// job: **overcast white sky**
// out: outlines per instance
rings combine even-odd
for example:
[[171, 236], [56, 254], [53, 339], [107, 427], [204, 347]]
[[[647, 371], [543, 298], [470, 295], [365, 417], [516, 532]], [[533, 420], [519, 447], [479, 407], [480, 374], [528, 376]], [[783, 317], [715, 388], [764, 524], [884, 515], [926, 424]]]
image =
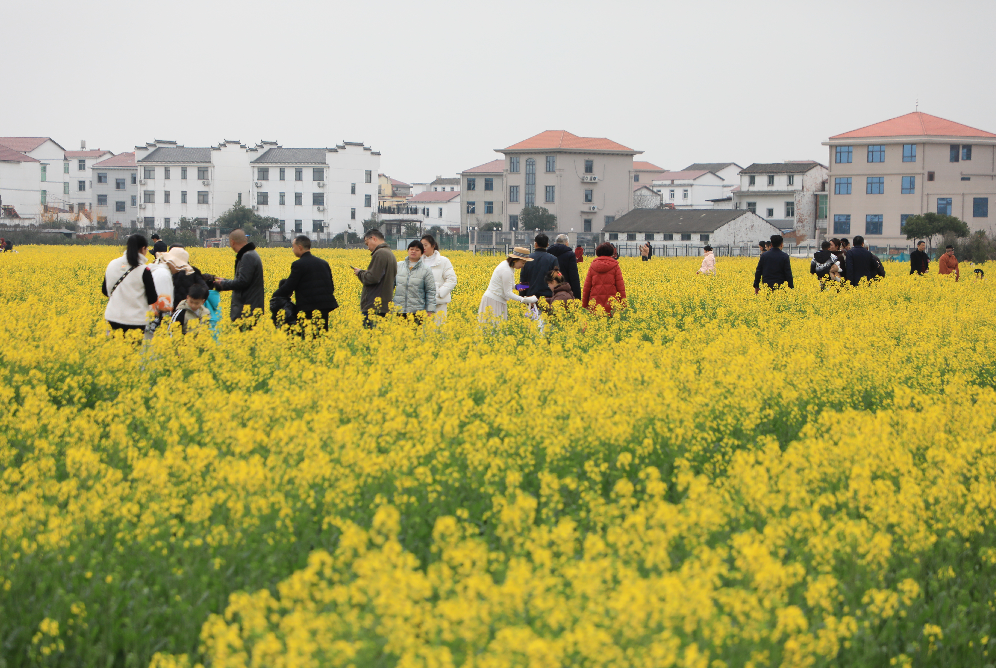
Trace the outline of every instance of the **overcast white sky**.
[[451, 174], [499, 157], [494, 151], [550, 128], [609, 139], [645, 152], [640, 158], [673, 170], [698, 161], [762, 162], [801, 159], [828, 160], [820, 142], [833, 135], [913, 111], [917, 98], [921, 111], [996, 132], [996, 2], [923, 1], [667, 2], [505, 0], [490, 2], [379, 1], [323, 2], [100, 1], [87, 2], [5, 2], [0, 70], [0, 136], [51, 136], [69, 150], [86, 144], [120, 153], [158, 137], [200, 147], [226, 139], [279, 141], [284, 147], [329, 147], [344, 140], [361, 141], [382, 153], [381, 171], [408, 183]]

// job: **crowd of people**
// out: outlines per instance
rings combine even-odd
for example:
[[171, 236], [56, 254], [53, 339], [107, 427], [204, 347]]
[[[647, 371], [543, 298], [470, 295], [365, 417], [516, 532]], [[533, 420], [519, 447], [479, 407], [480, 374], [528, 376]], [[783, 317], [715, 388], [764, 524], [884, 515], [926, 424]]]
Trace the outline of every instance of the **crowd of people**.
[[[229, 234], [229, 245], [236, 255], [232, 280], [204, 274], [190, 263], [188, 251], [180, 246], [169, 247], [155, 234], [151, 250], [142, 234], [129, 236], [124, 255], [110, 262], [105, 272], [102, 291], [109, 298], [104, 315], [112, 330], [140, 330], [150, 339], [163, 321], [182, 333], [206, 323], [213, 331], [221, 318], [220, 292], [232, 291], [230, 319], [251, 327], [254, 320], [246, 316], [264, 308], [265, 294], [262, 260], [242, 229]], [[607, 242], [598, 245], [582, 286], [578, 265], [585, 259], [581, 246], [571, 249], [567, 235], [559, 235], [551, 247], [546, 233], [535, 236], [533, 250], [516, 246], [494, 270], [478, 307], [479, 320], [508, 319], [508, 302], [516, 301], [527, 305], [529, 316], [542, 322], [542, 314], [579, 300], [581, 307], [611, 315], [626, 304], [626, 289], [615, 246]], [[405, 258], [398, 262], [379, 229], [368, 230], [363, 240], [371, 255], [367, 268], [351, 267], [362, 286], [359, 307], [368, 328], [392, 312], [421, 325], [427, 317], [443, 320], [458, 280], [451, 261], [441, 254], [436, 239], [428, 233], [408, 244]], [[311, 240], [303, 235], [294, 238], [291, 249], [296, 258], [286, 279], [281, 280], [268, 305], [275, 326], [294, 326], [311, 320], [315, 327], [327, 330], [330, 313], [339, 307], [330, 264], [311, 254]], [[822, 288], [875, 280], [886, 275], [881, 261], [865, 247], [864, 238], [856, 235], [852, 246], [847, 238], [826, 240], [811, 260], [810, 270]], [[760, 256], [755, 272], [753, 288], [759, 294], [762, 284], [770, 289], [795, 288], [790, 258], [783, 250], [783, 236], [775, 235], [759, 243]], [[910, 273], [926, 274], [931, 261], [921, 240], [910, 257]], [[959, 276], [959, 266], [950, 245], [938, 261], [939, 274]], [[706, 246], [698, 274], [716, 276], [716, 260], [711, 246]], [[642, 260], [649, 261], [654, 253], [649, 242], [641, 247]], [[520, 269], [519, 282], [515, 282], [515, 271]]]

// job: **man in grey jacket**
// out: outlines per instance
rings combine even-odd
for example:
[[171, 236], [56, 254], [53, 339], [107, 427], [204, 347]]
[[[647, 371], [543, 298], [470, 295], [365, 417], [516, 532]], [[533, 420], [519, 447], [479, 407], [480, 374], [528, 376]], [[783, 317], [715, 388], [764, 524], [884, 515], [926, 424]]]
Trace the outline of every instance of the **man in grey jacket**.
[[385, 241], [383, 234], [378, 229], [371, 229], [364, 234], [364, 243], [371, 252], [370, 264], [366, 270], [355, 267], [351, 267], [362, 284], [360, 308], [364, 316], [364, 325], [370, 327], [369, 312], [374, 309], [374, 314], [382, 317], [387, 314], [394, 295], [397, 270], [397, 261]]
[[248, 306], [251, 313], [258, 309], [263, 309], [265, 296], [263, 270], [261, 259], [255, 249], [255, 245], [249, 242], [245, 232], [239, 228], [229, 233], [230, 247], [236, 252], [235, 271], [235, 278], [231, 280], [218, 278], [215, 282], [215, 288], [220, 291], [233, 290], [230, 317], [232, 321], [238, 320], [243, 314], [244, 307]]

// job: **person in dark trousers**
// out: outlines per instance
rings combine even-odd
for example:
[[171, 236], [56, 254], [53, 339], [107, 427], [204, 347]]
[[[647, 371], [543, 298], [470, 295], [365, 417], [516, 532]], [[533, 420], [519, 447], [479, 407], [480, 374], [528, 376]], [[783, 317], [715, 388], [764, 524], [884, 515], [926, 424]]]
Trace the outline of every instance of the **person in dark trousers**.
[[372, 322], [369, 317], [372, 310], [374, 315], [385, 317], [393, 300], [397, 270], [397, 261], [385, 241], [383, 234], [377, 229], [371, 229], [364, 234], [364, 242], [371, 254], [370, 264], [366, 270], [355, 267], [351, 267], [362, 284], [360, 307], [364, 317], [364, 327], [372, 327]]
[[560, 272], [570, 288], [574, 299], [581, 299], [581, 286], [576, 256], [573, 250], [567, 245], [569, 240], [567, 234], [562, 234], [557, 237], [555, 244], [549, 247], [549, 253], [556, 257]]
[[151, 251], [153, 258], [156, 258], [159, 253], [162, 253], [168, 251], [167, 245], [161, 238], [159, 234], [155, 233], [151, 235], [151, 237], [153, 244]]
[[520, 291], [520, 296], [552, 297], [552, 293], [545, 280], [547, 273], [553, 269], [560, 269], [557, 257], [548, 252], [549, 238], [545, 233], [539, 233], [534, 240], [534, 252], [529, 256], [534, 262], [527, 263], [520, 273], [520, 284], [529, 285], [528, 289]]
[[575, 247], [574, 252], [577, 263], [582, 263], [584, 260], [584, 248], [580, 243]]
[[147, 266], [147, 240], [140, 234], [135, 234], [128, 237], [124, 255], [111, 261], [106, 268], [101, 290], [108, 300], [104, 316], [112, 330], [128, 330], [144, 331], [153, 305], [157, 302], [158, 296], [152, 275]]
[[292, 251], [298, 259], [292, 263], [289, 277], [284, 285], [278, 288], [272, 296], [289, 301], [294, 294], [299, 320], [308, 320], [316, 315], [322, 319], [322, 327], [327, 331], [329, 314], [338, 307], [334, 292], [334, 283], [330, 266], [326, 261], [311, 254], [311, 241], [307, 236], [301, 235], [295, 238], [292, 244]]
[[[845, 254], [845, 279], [856, 287], [863, 277], [869, 281], [879, 275], [876, 269], [877, 260], [864, 246], [864, 238], [859, 235], [854, 237], [854, 245]], [[842, 247], [846, 244], [846, 240], [842, 240]]]
[[790, 257], [782, 250], [783, 240], [782, 235], [771, 235], [771, 249], [764, 252], [760, 258], [755, 273], [755, 279], [753, 285], [756, 295], [760, 290], [760, 286], [762, 282], [771, 289], [784, 285], [790, 288], [794, 288]]
[[250, 312], [264, 309], [265, 296], [263, 266], [254, 244], [250, 243], [244, 231], [239, 228], [229, 234], [230, 246], [236, 254], [235, 269], [235, 277], [231, 280], [216, 278], [215, 288], [220, 291], [232, 290], [233, 294], [230, 315], [231, 320], [235, 321], [242, 317], [244, 307], [249, 307]]
[[642, 261], [650, 261], [653, 256], [653, 249], [652, 244], [647, 240], [644, 245], [640, 247], [641, 257], [642, 255]]
[[929, 256], [925, 251], [926, 244], [922, 240], [917, 242], [916, 249], [910, 255], [910, 275], [917, 273], [922, 276], [928, 272], [930, 263]]

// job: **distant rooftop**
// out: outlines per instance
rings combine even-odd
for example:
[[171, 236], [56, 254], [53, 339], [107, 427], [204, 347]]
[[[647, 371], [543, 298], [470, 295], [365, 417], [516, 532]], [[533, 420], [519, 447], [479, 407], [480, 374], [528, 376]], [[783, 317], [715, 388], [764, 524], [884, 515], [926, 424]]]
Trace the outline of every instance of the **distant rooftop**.
[[327, 164], [327, 149], [323, 148], [270, 148], [257, 158], [250, 162], [255, 163], [282, 164], [298, 164], [321, 165]]
[[103, 167], [107, 168], [114, 167], [135, 167], [136, 163], [135, 152], [125, 152], [94, 164], [94, 167]]
[[852, 138], [862, 138], [910, 136], [967, 137], [996, 138], [995, 134], [921, 112], [916, 111], [911, 113], [830, 137], [830, 140]]
[[190, 148], [173, 146], [163, 146], [155, 149], [138, 161], [145, 163], [211, 163], [211, 148], [205, 147], [194, 147]]
[[569, 132], [561, 130], [548, 130], [522, 141], [502, 149], [495, 149], [500, 152], [534, 150], [564, 150], [612, 152], [636, 154], [642, 153], [605, 138], [580, 137]]
[[94, 158], [113, 153], [110, 151], [98, 149], [92, 150], [65, 151], [65, 158]]
[[755, 215], [744, 209], [635, 209], [604, 226], [603, 231], [616, 233], [621, 232], [699, 233], [709, 233], [744, 215]]
[[504, 171], [505, 163], [505, 159], [497, 159], [466, 170], [462, 173], [501, 173]]
[[792, 161], [794, 162], [774, 163], [754, 163], [741, 171], [742, 174], [786, 174], [805, 173], [816, 167], [824, 165], [815, 161]]
[[460, 191], [425, 191], [406, 200], [410, 203], [434, 203], [447, 202], [461, 195]]
[[28, 152], [37, 148], [47, 141], [52, 139], [49, 137], [0, 137], [0, 145], [4, 146], [13, 150], [23, 152]]
[[683, 171], [691, 171], [700, 170], [716, 172], [716, 173], [732, 165], [740, 168], [739, 164], [732, 162], [716, 162], [712, 163], [694, 163], [686, 167]]

